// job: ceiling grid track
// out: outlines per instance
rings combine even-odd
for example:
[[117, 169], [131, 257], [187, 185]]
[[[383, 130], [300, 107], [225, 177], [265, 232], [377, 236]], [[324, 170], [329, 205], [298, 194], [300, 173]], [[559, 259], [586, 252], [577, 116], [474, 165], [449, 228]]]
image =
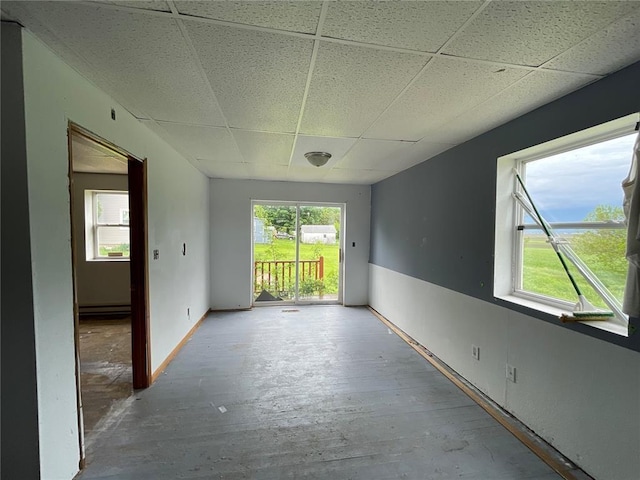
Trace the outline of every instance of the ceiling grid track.
[[[491, 102], [500, 96], [512, 89], [537, 72], [536, 70], [532, 70], [505, 88], [487, 98], [474, 106], [473, 109], [479, 108]], [[469, 110], [435, 127], [436, 128], [444, 126], [453, 123], [460, 122], [464, 122], [465, 117], [469, 115]], [[544, 103], [549, 103], [564, 95], [563, 93], [550, 99]], [[421, 141], [428, 137], [426, 136], [418, 140]], [[545, 70], [544, 72], [549, 72], [549, 70]], [[582, 74], [574, 74], [574, 76], [578, 75]], [[558, 73], [554, 71], [553, 73]]]
[[[472, 108], [477, 108], [487, 103], [512, 88], [533, 73], [540, 70], [540, 67], [536, 67], [514, 64], [501, 63], [486, 60], [461, 57], [445, 54], [443, 52], [487, 7], [491, 4], [493, 0], [486, 0], [440, 48], [433, 54], [433, 58], [491, 65], [501, 68], [508, 68], [528, 70], [529, 72], [506, 88], [477, 104]], [[358, 139], [367, 139], [366, 134], [402, 97], [429, 68], [434, 63], [429, 61], [416, 75], [409, 83], [370, 125]], [[468, 113], [466, 112], [454, 118], [434, 127], [435, 128], [457, 121], [464, 117]], [[574, 74], [571, 75], [579, 75], [597, 79], [601, 78], [601, 75], [587, 74]], [[426, 139], [428, 135], [411, 142], [415, 144]], [[572, 74], [569, 72], [557, 71], [559, 73]], [[552, 69], [545, 69], [546, 72]]]
[[[604, 31], [609, 28], [616, 23], [625, 17], [620, 17], [613, 20], [596, 32], [586, 37], [566, 50], [553, 57], [540, 65], [538, 69], [547, 71], [551, 70], [555, 72], [563, 72], [570, 73], [578, 75], [592, 75], [598, 78], [603, 78], [607, 75], [600, 75], [577, 72], [565, 71], [545, 68], [547, 67], [544, 66], [556, 60], [561, 58], [569, 53], [573, 50], [576, 49], [587, 42], [596, 34]], [[640, 11], [640, 6], [637, 10]]]
[[[243, 160], [242, 164], [247, 165], [247, 164], [236, 140], [232, 132], [227, 119], [217, 99], [217, 97], [201, 62], [194, 44], [182, 19], [173, 1], [174, 0], [165, 0], [171, 9], [172, 15], [176, 22], [188, 47], [195, 64], [198, 70], [209, 90], [213, 100], [224, 122], [224, 126], [212, 127], [213, 128], [225, 128], [231, 139], [238, 155]], [[202, 163], [199, 159], [195, 158], [194, 161]]]
[[463, 57], [450, 54], [441, 53], [437, 55], [437, 58], [445, 60], [489, 65], [493, 65], [497, 68], [506, 68], [524, 70], [531, 72], [545, 72], [588, 77], [596, 79], [603, 78], [603, 75], [589, 73], [573, 72], [559, 69], [545, 68], [533, 66], [509, 63], [469, 57]]
[[[599, 78], [604, 75], [568, 71], [544, 67], [544, 65], [536, 66], [517, 64], [467, 57], [458, 56], [444, 53], [443, 50], [464, 31], [471, 22], [490, 4], [496, 0], [486, 0], [452, 36], [435, 52], [431, 52], [399, 47], [388, 46], [352, 40], [331, 37], [316, 33], [316, 34], [297, 32], [202, 17], [180, 13], [175, 6], [173, 0], [165, 0], [172, 10], [171, 12], [143, 9], [135, 7], [81, 0], [77, 3], [95, 7], [111, 9], [152, 16], [178, 19], [245, 30], [281, 35], [305, 39], [372, 49], [428, 57], [437, 57], [453, 61], [481, 63], [501, 67], [535, 71], [542, 70], [556, 73], [575, 74]], [[563, 55], [571, 49], [561, 53], [557, 57]]]
[[[566, 75], [587, 77], [592, 79], [592, 82], [605, 77], [607, 75], [602, 75], [587, 73], [566, 71], [562, 70], [545, 68], [544, 66], [556, 59], [561, 57], [580, 45], [589, 40], [592, 36], [589, 36], [584, 39], [570, 48], [553, 57], [537, 67], [513, 65], [509, 68], [515, 68], [522, 67], [531, 71], [504, 89], [479, 103], [473, 108], [478, 108], [492, 101], [499, 96], [513, 88], [533, 74], [537, 72], [565, 74]], [[459, 121], [463, 121], [468, 112], [465, 112], [444, 123], [440, 126]], [[470, 59], [464, 58], [465, 61], [471, 61], [488, 64], [493, 64], [494, 62], [477, 59]], [[598, 31], [604, 31], [621, 19], [617, 18]], [[456, 57], [440, 53], [439, 58], [451, 58], [461, 59], [464, 57]], [[559, 97], [554, 97], [546, 103], [549, 103]], [[490, 3], [490, 0], [485, 3]], [[423, 137], [422, 140], [427, 137]]]
[[[72, 48], [50, 29], [45, 25], [42, 24], [36, 18], [31, 19], [39, 23], [40, 23], [42, 28], [46, 30], [48, 34], [58, 42], [63, 45], [79, 59], [83, 61], [89, 68], [93, 77], [100, 77], [96, 72], [97, 70], [92, 62], [73, 48]], [[93, 81], [87, 78], [86, 75], [75, 68], [65, 61], [66, 64], [72, 69], [85, 78], [92, 84], [99, 88], [115, 92], [116, 90], [112, 84], [106, 80], [102, 79], [101, 80], [107, 87], [100, 87]], [[119, 101], [117, 100], [115, 94], [113, 98], [115, 99], [119, 107], [126, 111], [134, 117], [139, 119], [137, 115], [132, 112]], [[142, 109], [136, 106], [136, 108], [140, 114], [143, 114], [150, 118], [150, 116]], [[25, 26], [21, 23], [18, 23], [23, 27]]]
[[[440, 55], [443, 49], [451, 43], [489, 4], [492, 0], [486, 0], [463, 24], [435, 53], [429, 53], [430, 58], [425, 64], [409, 82], [370, 124], [358, 138], [358, 140], [367, 139], [366, 134], [404, 95], [423, 75], [427, 71], [431, 68], [433, 64], [432, 59]], [[342, 157], [346, 158], [352, 149], [357, 145], [358, 141], [355, 141]], [[417, 141], [405, 140], [400, 141], [416, 145], [421, 139]], [[413, 53], [405, 50], [403, 53]], [[374, 139], [384, 141], [384, 139]], [[334, 165], [331, 170], [336, 166]]]
[[455, 39], [459, 37], [476, 18], [488, 7], [492, 0], [486, 0], [457, 30], [454, 34], [450, 36], [448, 40], [435, 52], [435, 55], [441, 55], [445, 48], [447, 48]]
[[[434, 63], [430, 59], [413, 78], [387, 106], [371, 123], [363, 132], [358, 139], [366, 139], [366, 134], [403, 96]], [[447, 47], [489, 4], [492, 0], [486, 0], [457, 30], [432, 56], [432, 58], [439, 57], [443, 49]], [[411, 143], [416, 143], [422, 139], [415, 141], [411, 141]]]
[[312, 53], [303, 96], [299, 115], [294, 135], [294, 138], [288, 164], [288, 170], [291, 169], [292, 162], [304, 113], [312, 79], [320, 43], [322, 28], [326, 18], [328, 7], [328, 2], [325, 0], [323, 2], [316, 30], [313, 49]]

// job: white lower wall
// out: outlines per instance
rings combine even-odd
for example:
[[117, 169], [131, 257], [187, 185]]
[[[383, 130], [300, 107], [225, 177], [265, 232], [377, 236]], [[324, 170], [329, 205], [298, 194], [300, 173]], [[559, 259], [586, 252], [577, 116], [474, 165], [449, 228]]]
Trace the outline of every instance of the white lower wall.
[[[209, 223], [208, 179], [112, 99], [64, 63], [27, 31], [22, 31], [29, 205], [34, 297], [41, 479], [46, 480], [70, 480], [78, 470], [79, 452], [74, 345], [73, 297], [72, 291], [67, 131], [68, 122], [72, 121], [139, 157], [148, 159], [148, 224], [150, 319], [152, 369], [156, 369], [209, 307]], [[160, 249], [160, 258], [153, 261], [151, 251]], [[110, 115], [111, 107], [116, 108], [117, 120], [113, 121]], [[182, 242], [187, 243], [187, 256], [182, 255]], [[192, 314], [187, 318], [187, 307]]]
[[210, 179], [211, 215], [211, 309], [233, 309], [250, 307], [252, 300], [251, 232], [253, 223], [251, 205], [252, 200], [345, 203], [345, 247], [344, 294], [343, 301], [345, 305], [366, 305], [368, 298], [367, 286], [368, 271], [370, 214], [370, 187], [366, 186], [238, 180]]
[[[473, 384], [597, 479], [628, 480], [640, 478], [640, 354], [468, 296], [375, 265], [369, 264], [369, 302], [372, 307], [406, 332]], [[517, 368], [516, 384], [506, 381], [505, 369], [507, 362]], [[471, 344], [480, 346], [480, 361], [472, 359]]]

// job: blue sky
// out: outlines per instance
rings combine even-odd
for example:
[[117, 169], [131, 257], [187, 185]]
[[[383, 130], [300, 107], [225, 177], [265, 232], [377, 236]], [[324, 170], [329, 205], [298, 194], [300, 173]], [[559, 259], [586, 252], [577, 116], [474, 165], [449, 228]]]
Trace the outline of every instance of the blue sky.
[[567, 221], [581, 221], [598, 205], [604, 204], [609, 205], [622, 206], [623, 193], [621, 186], [622, 180], [628, 175], [632, 157], [633, 147], [637, 135], [635, 133], [604, 142], [528, 163], [526, 169], [526, 182], [528, 190], [541, 213], [548, 222]]

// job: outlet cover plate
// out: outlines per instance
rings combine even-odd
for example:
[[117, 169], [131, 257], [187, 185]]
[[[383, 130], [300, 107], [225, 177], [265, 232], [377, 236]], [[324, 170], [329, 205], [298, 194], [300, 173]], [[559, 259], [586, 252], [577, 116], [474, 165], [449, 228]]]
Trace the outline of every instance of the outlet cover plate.
[[480, 349], [478, 346], [474, 345], [472, 345], [472, 354], [473, 358], [479, 361], [480, 359]]

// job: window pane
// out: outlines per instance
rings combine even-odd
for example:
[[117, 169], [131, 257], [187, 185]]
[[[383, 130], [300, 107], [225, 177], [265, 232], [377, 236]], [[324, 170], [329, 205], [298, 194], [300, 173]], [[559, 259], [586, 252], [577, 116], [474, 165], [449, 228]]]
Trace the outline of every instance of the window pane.
[[97, 193], [95, 198], [96, 200], [96, 218], [98, 224], [112, 224], [116, 225], [120, 224], [129, 225], [129, 212], [128, 193]]
[[[602, 230], [569, 230], [555, 231], [556, 236], [566, 240], [579, 257], [617, 299], [622, 302], [627, 267], [624, 252], [625, 231], [621, 230], [600, 229]], [[546, 237], [541, 231], [525, 229], [523, 255], [523, 290], [575, 303], [577, 296], [561, 263]], [[573, 265], [565, 257], [568, 267], [582, 292], [593, 305], [607, 309], [606, 305]]]
[[625, 257], [626, 229], [595, 229], [594, 230], [580, 231], [573, 232], [570, 243], [573, 249], [580, 258], [607, 288], [613, 296], [617, 298], [620, 303], [622, 303], [628, 263]]
[[570, 222], [592, 220], [598, 206], [607, 206], [613, 208], [621, 208], [623, 195], [621, 187], [621, 183], [629, 171], [636, 134], [632, 134], [527, 163], [526, 168], [526, 185], [539, 211], [548, 222]]
[[[612, 220], [619, 221], [624, 219], [622, 207], [623, 194], [621, 183], [629, 171], [636, 133], [526, 163], [526, 183], [528, 191], [542, 216], [549, 222], [596, 222]], [[626, 234], [624, 229], [556, 230], [556, 235], [567, 240], [576, 254], [621, 303], [626, 279], [627, 263], [624, 255]], [[577, 296], [560, 261], [541, 230], [525, 230], [523, 238], [522, 290], [571, 302], [577, 301]], [[598, 307], [607, 308], [596, 292], [589, 286], [574, 266], [567, 260], [570, 270], [587, 299]], [[525, 215], [524, 223], [532, 223], [532, 219]]]
[[129, 257], [130, 246], [129, 233], [129, 227], [109, 226], [97, 226], [98, 242], [98, 257]]

